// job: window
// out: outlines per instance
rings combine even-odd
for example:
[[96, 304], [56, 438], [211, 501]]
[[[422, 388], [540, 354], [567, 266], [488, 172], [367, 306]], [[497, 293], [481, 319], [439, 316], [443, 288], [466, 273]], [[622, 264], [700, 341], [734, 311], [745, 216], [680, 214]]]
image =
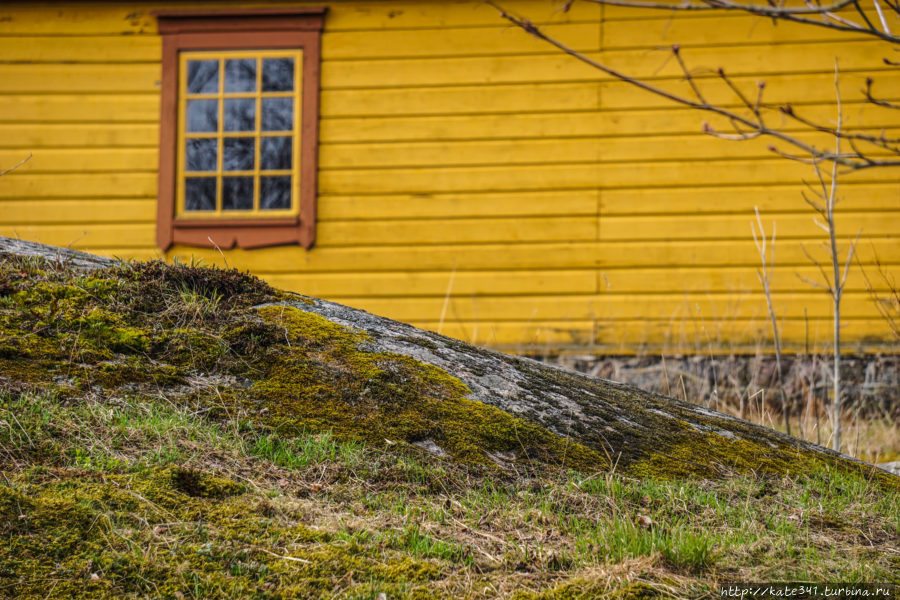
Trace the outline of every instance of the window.
[[319, 41], [325, 9], [290, 8], [265, 11], [157, 12], [163, 43], [163, 66], [157, 240], [163, 251], [175, 243], [188, 245], [249, 248], [298, 243], [309, 249], [315, 240], [319, 65]]

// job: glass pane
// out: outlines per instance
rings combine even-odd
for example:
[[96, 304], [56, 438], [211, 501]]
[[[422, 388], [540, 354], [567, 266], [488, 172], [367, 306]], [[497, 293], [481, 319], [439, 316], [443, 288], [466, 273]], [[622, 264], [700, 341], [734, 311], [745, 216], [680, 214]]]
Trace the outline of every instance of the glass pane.
[[262, 92], [277, 91], [292, 91], [294, 87], [294, 58], [263, 59]]
[[218, 122], [218, 100], [188, 100], [186, 114], [186, 130], [190, 132], [213, 132], [217, 130]]
[[191, 60], [187, 62], [187, 89], [189, 94], [216, 94], [218, 91], [218, 80], [219, 60], [205, 60], [199, 61]]
[[224, 143], [223, 166], [223, 171], [239, 171], [252, 170], [254, 167], [254, 138], [225, 138]]
[[262, 98], [262, 131], [290, 131], [293, 127], [293, 98]]
[[261, 141], [260, 165], [262, 170], [290, 169], [292, 165], [292, 137], [263, 137]]
[[253, 206], [253, 177], [225, 177], [223, 180], [223, 210], [252, 210]]
[[216, 204], [216, 177], [193, 177], [185, 179], [185, 211], [194, 211], [215, 210]]
[[263, 210], [270, 210], [289, 209], [291, 206], [291, 176], [277, 176], [275, 177], [262, 177], [260, 188], [260, 208]]
[[256, 101], [252, 98], [245, 99], [224, 99], [224, 131], [254, 131], [256, 126], [255, 123]]
[[251, 92], [256, 90], [256, 72], [257, 64], [256, 59], [231, 59], [225, 61], [225, 92]]
[[188, 139], [186, 142], [186, 171], [217, 171], [217, 139]]

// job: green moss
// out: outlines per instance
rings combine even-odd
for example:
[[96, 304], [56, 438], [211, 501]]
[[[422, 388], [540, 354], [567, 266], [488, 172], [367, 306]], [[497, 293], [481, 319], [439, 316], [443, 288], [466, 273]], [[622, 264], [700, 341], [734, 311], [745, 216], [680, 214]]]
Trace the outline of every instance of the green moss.
[[[280, 597], [333, 598], [335, 583], [352, 571], [360, 582], [379, 581], [391, 586], [415, 587], [441, 577], [441, 571], [434, 563], [396, 554], [386, 556], [372, 545], [332, 545], [329, 534], [259, 513], [244, 492], [242, 484], [197, 471], [178, 469], [155, 469], [128, 475], [88, 475], [78, 470], [33, 473], [29, 480], [18, 478], [0, 485], [0, 532], [6, 542], [0, 546], [0, 590], [15, 582], [17, 599], [45, 598], [51, 579], [56, 597], [103, 599], [148, 594], [166, 597], [192, 592], [203, 598], [266, 597], [267, 592], [277, 588]], [[144, 544], [161, 535], [170, 539], [169, 552], [146, 555], [139, 551]]]
[[263, 319], [281, 329], [290, 346], [274, 363], [264, 377], [256, 381], [247, 398], [266, 409], [281, 432], [330, 430], [341, 437], [361, 439], [372, 445], [402, 442], [411, 444], [429, 439], [454, 459], [468, 465], [495, 469], [499, 464], [490, 455], [510, 457], [507, 462], [527, 467], [568, 466], [593, 470], [605, 462], [601, 456], [585, 447], [555, 435], [538, 425], [512, 416], [496, 408], [465, 398], [470, 391], [461, 381], [438, 368], [401, 355], [373, 352], [366, 349], [367, 335], [290, 306], [267, 306], [258, 310]]

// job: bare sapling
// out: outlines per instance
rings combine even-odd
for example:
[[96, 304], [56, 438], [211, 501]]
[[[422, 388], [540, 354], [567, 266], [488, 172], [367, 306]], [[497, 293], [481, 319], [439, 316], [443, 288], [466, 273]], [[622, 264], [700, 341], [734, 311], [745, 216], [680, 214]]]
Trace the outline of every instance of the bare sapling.
[[[823, 264], [803, 247], [803, 251], [819, 270], [824, 283], [801, 277], [801, 279], [813, 286], [828, 292], [832, 300], [833, 324], [833, 389], [832, 414], [834, 423], [832, 445], [834, 451], [840, 451], [841, 437], [841, 416], [842, 412], [840, 368], [841, 360], [841, 317], [840, 306], [849, 270], [861, 232], [861, 229], [848, 249], [846, 261], [841, 265], [835, 222], [835, 208], [839, 201], [838, 192], [839, 161], [831, 161], [828, 174], [823, 169], [818, 161], [811, 162], [817, 178], [817, 185], [806, 184], [814, 199], [803, 192], [803, 199], [818, 213], [813, 222], [829, 236], [825, 245], [830, 261], [830, 274]], [[843, 126], [841, 98], [839, 88], [839, 71], [836, 59], [834, 79], [837, 103], [837, 117], [834, 155], [841, 156], [841, 134]]]
[[[758, 235], [753, 222], [751, 220], [751, 230], [756, 247], [760, 257], [761, 268], [756, 271], [763, 288], [767, 304], [768, 313], [772, 328], [776, 360], [776, 382], [779, 387], [784, 426], [787, 434], [791, 434], [787, 397], [783, 388], [783, 376], [781, 356], [781, 343], [776, 316], [772, 300], [770, 285], [775, 262], [776, 224], [773, 220], [771, 238], [767, 240], [767, 235], [762, 223], [758, 207], [754, 206], [757, 225], [759, 229]], [[770, 259], [767, 260], [766, 254], [767, 242], [770, 248]]]

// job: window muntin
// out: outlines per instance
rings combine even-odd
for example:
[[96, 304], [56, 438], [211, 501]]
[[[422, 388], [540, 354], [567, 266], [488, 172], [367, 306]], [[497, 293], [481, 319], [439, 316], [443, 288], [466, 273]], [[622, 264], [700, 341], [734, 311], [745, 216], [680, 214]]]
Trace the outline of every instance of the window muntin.
[[299, 127], [301, 120], [303, 50], [251, 50], [247, 51], [195, 51], [179, 53], [178, 136], [177, 144], [176, 217], [181, 218], [210, 218], [281, 217], [298, 215], [300, 201], [298, 197], [300, 172]]

